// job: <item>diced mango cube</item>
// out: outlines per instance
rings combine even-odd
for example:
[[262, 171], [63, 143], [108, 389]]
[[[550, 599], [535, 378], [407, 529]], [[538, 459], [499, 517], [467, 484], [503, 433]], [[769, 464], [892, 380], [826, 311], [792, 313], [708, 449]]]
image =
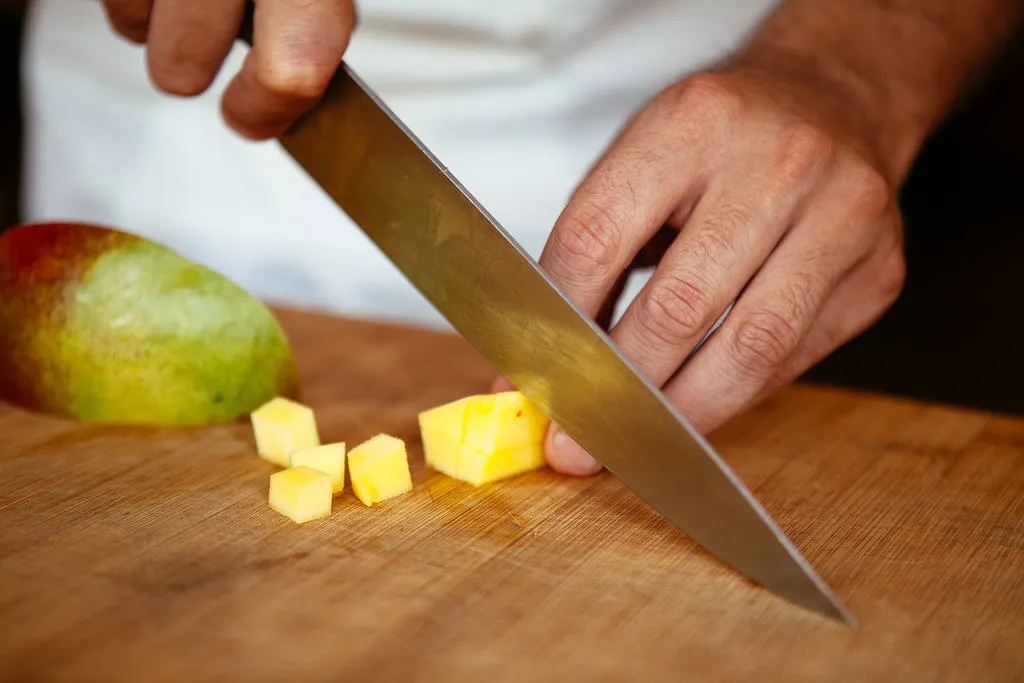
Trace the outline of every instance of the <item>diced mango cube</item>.
[[550, 420], [519, 391], [467, 397], [420, 413], [419, 422], [426, 464], [439, 472], [477, 486], [544, 466], [543, 442]]
[[496, 394], [474, 397], [468, 404], [464, 430], [463, 443], [485, 453], [536, 443], [543, 441], [549, 422], [548, 418], [519, 391], [510, 391]]
[[354, 493], [364, 505], [370, 506], [412, 490], [412, 483], [405, 444], [402, 440], [385, 434], [380, 434], [352, 449], [348, 455], [350, 479]]
[[286, 398], [276, 397], [251, 413], [251, 420], [258, 452], [261, 457], [275, 464], [286, 468], [290, 466], [290, 455], [292, 451], [309, 448], [319, 445], [319, 438], [314, 413], [312, 409]]
[[542, 442], [537, 442], [486, 453], [464, 444], [459, 447], [458, 468], [456, 478], [476, 486], [513, 476], [542, 467], [546, 464]]
[[344, 442], [339, 442], [293, 451], [290, 457], [290, 463], [292, 467], [304, 466], [327, 474], [331, 479], [334, 494], [344, 490], [346, 457], [346, 447]]
[[314, 469], [300, 466], [277, 472], [270, 476], [269, 503], [271, 508], [299, 524], [329, 516], [331, 512], [333, 494], [330, 476]]

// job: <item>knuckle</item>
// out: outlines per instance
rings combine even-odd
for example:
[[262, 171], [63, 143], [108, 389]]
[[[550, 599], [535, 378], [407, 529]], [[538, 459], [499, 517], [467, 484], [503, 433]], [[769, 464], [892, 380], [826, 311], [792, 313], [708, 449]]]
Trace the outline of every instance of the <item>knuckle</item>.
[[788, 124], [782, 130], [779, 136], [779, 144], [776, 162], [776, 172], [784, 178], [797, 179], [805, 176], [827, 159], [834, 155], [835, 143], [831, 136], [816, 126], [801, 121]]
[[650, 290], [641, 301], [638, 321], [643, 328], [658, 341], [671, 345], [677, 345], [700, 335], [711, 323], [709, 288], [700, 278], [675, 274], [652, 279]]
[[337, 66], [336, 61], [316, 58], [281, 57], [265, 65], [257, 71], [256, 78], [261, 87], [276, 96], [289, 99], [306, 100], [314, 100], [322, 95]]
[[895, 201], [893, 190], [887, 180], [882, 174], [865, 162], [859, 161], [853, 164], [848, 172], [848, 182], [850, 189], [851, 210], [857, 215], [880, 216], [891, 211]]
[[797, 328], [788, 317], [770, 309], [764, 309], [745, 318], [737, 327], [732, 340], [732, 356], [737, 367], [743, 373], [758, 376], [769, 376], [791, 356], [800, 342], [800, 335]]
[[618, 259], [620, 239], [622, 233], [621, 220], [610, 211], [594, 204], [581, 212], [567, 211], [560, 219], [551, 236], [553, 252], [558, 261], [580, 276], [587, 277], [615, 265]]
[[709, 74], [697, 74], [687, 79], [673, 91], [674, 109], [678, 114], [686, 118], [694, 118], [709, 122], [734, 119], [743, 105], [739, 94], [727, 80], [720, 76]]

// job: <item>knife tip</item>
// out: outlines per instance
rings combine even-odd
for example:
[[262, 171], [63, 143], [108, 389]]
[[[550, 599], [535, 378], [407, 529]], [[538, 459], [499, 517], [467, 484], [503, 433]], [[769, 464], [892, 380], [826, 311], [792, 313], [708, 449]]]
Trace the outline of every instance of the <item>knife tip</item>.
[[809, 610], [851, 628], [856, 628], [858, 624], [856, 617], [852, 614], [831, 590], [815, 575], [810, 575], [815, 590], [802, 590], [789, 595], [782, 593], [783, 597], [798, 606]]

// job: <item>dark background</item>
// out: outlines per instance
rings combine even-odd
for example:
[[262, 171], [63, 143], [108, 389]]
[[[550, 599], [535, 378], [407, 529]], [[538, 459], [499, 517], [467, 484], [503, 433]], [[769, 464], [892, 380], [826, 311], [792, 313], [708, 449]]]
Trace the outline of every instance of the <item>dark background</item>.
[[0, 231], [18, 220], [18, 194], [19, 168], [21, 156], [20, 143], [21, 126], [18, 77], [21, 40], [21, 10], [12, 3], [0, 0]]
[[[908, 280], [903, 296], [876, 326], [832, 355], [807, 374], [805, 381], [842, 385], [1024, 415], [1024, 329], [1017, 318], [1024, 314], [1021, 297], [1024, 292], [1024, 34], [1020, 35], [985, 84], [956, 111], [926, 145], [901, 196], [907, 227]], [[20, 50], [20, 13], [0, 4], [0, 231], [18, 221], [18, 181], [21, 151], [18, 58]]]

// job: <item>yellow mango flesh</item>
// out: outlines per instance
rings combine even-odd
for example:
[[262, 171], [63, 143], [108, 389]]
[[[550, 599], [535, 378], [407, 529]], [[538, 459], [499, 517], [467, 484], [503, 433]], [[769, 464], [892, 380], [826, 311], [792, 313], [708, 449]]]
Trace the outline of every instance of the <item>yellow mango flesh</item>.
[[467, 410], [470, 403], [480, 397], [471, 396], [420, 412], [417, 419], [421, 428], [432, 430], [460, 440], [464, 433]]
[[412, 490], [412, 483], [405, 445], [402, 440], [385, 434], [380, 434], [352, 449], [348, 455], [349, 473], [353, 491], [364, 505], [371, 506]]
[[458, 447], [459, 458], [456, 478], [476, 486], [513, 476], [542, 467], [546, 464], [542, 443], [538, 442], [502, 449], [489, 453], [485, 453], [465, 444]]
[[458, 471], [460, 439], [437, 429], [427, 427], [421, 429], [421, 435], [424, 451], [425, 463], [430, 467], [448, 476], [458, 478]]
[[475, 397], [467, 403], [465, 426], [462, 443], [485, 453], [491, 453], [497, 451], [540, 442], [544, 439], [549, 422], [548, 418], [542, 413], [519, 391], [511, 391], [495, 394]]
[[331, 512], [333, 495], [331, 479], [327, 474], [307, 467], [295, 467], [274, 473], [270, 477], [269, 504], [271, 508], [299, 524], [329, 516]]
[[446, 475], [477, 486], [545, 466], [543, 442], [549, 422], [548, 418], [518, 391], [488, 395], [471, 396], [420, 413], [419, 422], [427, 465]]
[[334, 494], [343, 491], [345, 479], [346, 453], [346, 447], [344, 441], [295, 451], [291, 452], [290, 461], [291, 467], [297, 467], [304, 466], [327, 474], [331, 480]]
[[313, 410], [294, 401], [281, 397], [276, 397], [252, 412], [250, 417], [253, 429], [258, 453], [262, 458], [282, 467], [290, 467], [290, 456], [293, 451], [311, 448], [320, 444]]
[[456, 477], [458, 449], [451, 447], [451, 443], [460, 444], [464, 433], [467, 408], [473, 397], [459, 400], [421, 412], [418, 417], [424, 451], [425, 462], [428, 466], [449, 476]]

